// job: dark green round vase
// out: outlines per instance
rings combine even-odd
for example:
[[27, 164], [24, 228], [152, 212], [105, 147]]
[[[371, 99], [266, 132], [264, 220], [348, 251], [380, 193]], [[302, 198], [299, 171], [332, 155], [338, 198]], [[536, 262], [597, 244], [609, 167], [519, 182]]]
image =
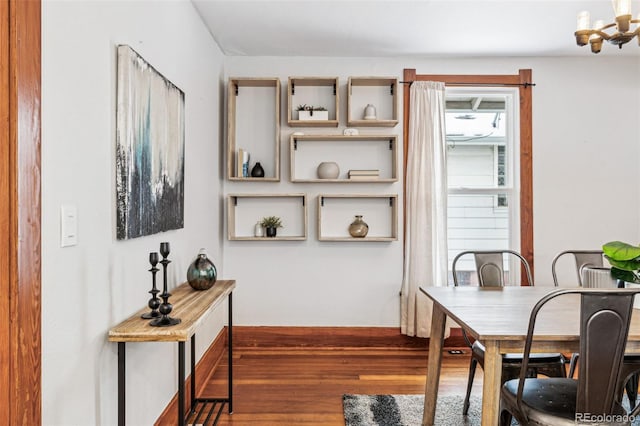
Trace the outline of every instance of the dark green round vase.
[[198, 255], [188, 268], [187, 275], [187, 281], [192, 288], [196, 290], [206, 290], [212, 288], [217, 279], [217, 271], [215, 266], [212, 261], [208, 258], [204, 249], [201, 249]]

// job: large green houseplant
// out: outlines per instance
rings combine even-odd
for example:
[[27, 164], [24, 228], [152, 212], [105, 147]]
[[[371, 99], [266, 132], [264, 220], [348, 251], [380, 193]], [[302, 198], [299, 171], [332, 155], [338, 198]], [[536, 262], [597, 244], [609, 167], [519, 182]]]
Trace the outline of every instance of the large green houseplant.
[[632, 283], [640, 283], [640, 247], [619, 241], [611, 241], [602, 246], [605, 257], [611, 265], [611, 276], [616, 279]]

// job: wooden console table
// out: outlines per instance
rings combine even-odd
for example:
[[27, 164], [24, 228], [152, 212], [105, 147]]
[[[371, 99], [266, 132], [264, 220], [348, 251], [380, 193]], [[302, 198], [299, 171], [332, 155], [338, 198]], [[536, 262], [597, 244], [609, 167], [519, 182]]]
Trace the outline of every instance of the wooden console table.
[[[225, 404], [228, 404], [228, 412], [232, 413], [232, 295], [236, 280], [218, 280], [211, 289], [203, 291], [194, 291], [187, 282], [172, 290], [169, 302], [174, 306], [170, 316], [181, 319], [181, 323], [173, 326], [165, 327], [152, 327], [149, 320], [141, 319], [141, 315], [150, 309], [145, 307], [121, 323], [109, 330], [108, 341], [118, 342], [118, 426], [125, 426], [125, 342], [178, 342], [178, 425], [184, 426], [189, 416], [195, 416], [193, 423], [207, 424], [216, 411], [212, 424], [216, 424]], [[195, 398], [195, 330], [222, 301], [227, 297], [228, 301], [228, 398]], [[185, 413], [185, 342], [191, 338], [191, 407], [189, 413]], [[198, 403], [202, 406], [196, 415], [195, 409]], [[205, 409], [210, 404], [209, 411]]]

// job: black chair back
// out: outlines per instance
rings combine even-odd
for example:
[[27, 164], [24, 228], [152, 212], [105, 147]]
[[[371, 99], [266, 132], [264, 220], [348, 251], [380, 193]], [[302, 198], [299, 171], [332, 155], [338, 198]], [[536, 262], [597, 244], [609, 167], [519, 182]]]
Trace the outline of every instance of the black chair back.
[[479, 286], [492, 287], [501, 287], [505, 285], [504, 278], [505, 274], [504, 265], [505, 256], [513, 256], [517, 258], [522, 266], [525, 270], [529, 286], [533, 285], [533, 282], [529, 265], [525, 258], [519, 253], [514, 250], [470, 250], [461, 252], [453, 259], [452, 266], [452, 271], [454, 286], [458, 286], [458, 275], [457, 266], [461, 258], [466, 255], [474, 255], [475, 265]]
[[576, 404], [577, 413], [594, 413], [599, 414], [612, 413], [613, 405], [615, 401], [619, 372], [623, 359], [632, 311], [634, 293], [619, 294], [607, 292], [581, 293], [581, 339], [580, 344], [581, 364], [578, 385], [578, 398]]
[[554, 283], [556, 287], [559, 285], [556, 270], [556, 264], [560, 258], [566, 255], [571, 255], [574, 257], [577, 276], [579, 286], [583, 287], [583, 271], [585, 267], [593, 267], [600, 268], [604, 266], [603, 257], [603, 250], [567, 250], [558, 254], [552, 261], [552, 274]]
[[519, 411], [523, 413], [522, 397], [537, 315], [545, 304], [556, 297], [577, 294], [581, 295], [580, 336], [581, 369], [578, 380], [578, 388], [576, 404], [576, 413], [605, 414], [612, 414], [616, 403], [616, 389], [624, 354], [632, 313], [634, 296], [640, 289], [571, 288], [555, 290], [543, 298], [533, 307], [530, 317], [516, 399]]

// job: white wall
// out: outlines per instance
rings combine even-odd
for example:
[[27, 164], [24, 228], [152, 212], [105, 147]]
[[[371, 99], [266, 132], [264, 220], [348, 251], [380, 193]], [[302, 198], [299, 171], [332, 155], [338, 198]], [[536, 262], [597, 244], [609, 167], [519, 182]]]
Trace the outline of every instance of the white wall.
[[[636, 244], [640, 243], [640, 180], [638, 164], [640, 157], [640, 58], [601, 57], [591, 54], [586, 59], [540, 60], [533, 65], [534, 80], [539, 84], [534, 90], [533, 107], [534, 126], [533, 131], [534, 222], [535, 270], [537, 278], [551, 282], [550, 264], [557, 253], [570, 248], [584, 248], [599, 249], [603, 243], [613, 240], [620, 240]], [[566, 277], [575, 281], [575, 273], [573, 269]]]
[[[191, 6], [187, 1], [95, 2], [43, 2], [42, 176], [43, 180], [42, 257], [43, 425], [116, 424], [116, 345], [106, 342], [107, 330], [147, 303], [150, 282], [146, 257], [163, 241], [172, 242], [171, 282], [181, 282], [188, 265], [201, 246], [207, 247], [223, 278], [237, 279], [234, 315], [237, 325], [398, 326], [398, 293], [402, 276], [402, 243], [341, 243], [316, 241], [315, 196], [319, 193], [402, 193], [402, 183], [377, 185], [292, 184], [288, 180], [288, 126], [282, 125], [282, 182], [274, 183], [228, 182], [222, 178], [224, 89], [228, 76], [277, 76], [283, 82], [283, 113], [286, 106], [285, 88], [287, 76], [339, 76], [342, 83], [341, 124], [346, 122], [344, 87], [348, 76], [382, 75], [402, 77], [402, 68], [416, 68], [418, 73], [485, 74], [515, 74], [520, 67], [534, 69], [534, 215], [535, 271], [541, 283], [550, 281], [550, 262], [556, 252], [571, 247], [597, 247], [609, 239], [640, 240], [638, 171], [640, 128], [640, 59], [614, 57], [471, 59], [343, 58], [223, 57]], [[186, 93], [185, 229], [127, 241], [115, 241], [115, 44], [127, 43]], [[309, 238], [302, 242], [227, 242], [222, 197], [230, 192], [307, 192], [309, 196]], [[177, 390], [175, 344], [128, 344], [127, 404], [129, 424], [148, 425], [155, 420]], [[76, 204], [79, 216], [79, 245], [69, 248], [59, 249], [59, 206], [64, 203]], [[225, 312], [221, 310], [213, 323], [199, 333], [198, 357], [223, 325]], [[373, 133], [401, 132], [401, 124], [394, 128], [362, 130]]]
[[[395, 61], [386, 61], [386, 66], [377, 66], [374, 60], [342, 58], [296, 58], [272, 57], [266, 58], [228, 57], [225, 70], [226, 77], [279, 77], [282, 85], [281, 100], [281, 181], [277, 183], [225, 182], [225, 193], [248, 193], [257, 192], [280, 193], [308, 193], [308, 240], [287, 242], [275, 241], [225, 241], [223, 249], [225, 253], [225, 270], [239, 281], [234, 301], [238, 301], [234, 308], [235, 322], [240, 325], [337, 326], [399, 326], [399, 293], [402, 275], [402, 242], [324, 242], [317, 241], [317, 195], [321, 193], [336, 194], [399, 194], [398, 204], [402, 204], [402, 188], [401, 179], [396, 183], [358, 184], [293, 183], [289, 182], [289, 135], [295, 131], [301, 131], [307, 134], [341, 134], [346, 125], [346, 84], [349, 76], [401, 76], [402, 66]], [[286, 124], [287, 110], [287, 80], [288, 76], [316, 76], [339, 77], [340, 119], [341, 126], [337, 128], [291, 128]], [[402, 123], [392, 128], [359, 128], [361, 134], [400, 134]], [[402, 157], [402, 140], [398, 139], [398, 164]], [[318, 158], [316, 162], [334, 160], [336, 158]], [[401, 217], [398, 234], [403, 235]], [[350, 222], [344, 222], [344, 230]], [[354, 210], [354, 215], [363, 213]], [[368, 220], [366, 211], [363, 220]]]
[[[418, 74], [517, 74], [519, 69], [531, 68], [536, 85], [533, 89], [533, 158], [535, 271], [539, 285], [551, 283], [550, 263], [556, 253], [569, 248], [599, 248], [602, 243], [614, 239], [636, 242], [640, 239], [639, 174], [637, 164], [640, 157], [640, 78], [639, 58], [603, 57], [589, 55], [583, 58], [489, 58], [455, 59], [284, 57], [228, 57], [224, 73], [229, 77], [280, 77], [282, 84], [282, 114], [286, 118], [286, 84], [288, 76], [340, 76], [341, 123], [346, 123], [346, 84], [348, 76], [396, 76], [402, 81], [403, 68], [415, 68]], [[224, 242], [225, 272], [238, 280], [235, 315], [237, 323], [247, 325], [399, 326], [399, 292], [402, 276], [402, 243], [321, 243], [316, 240], [316, 212], [314, 201], [309, 210], [309, 239], [302, 242]], [[276, 183], [224, 182], [224, 192], [306, 192], [313, 202], [318, 193], [402, 192], [401, 183], [387, 185], [373, 184], [346, 185], [314, 184], [294, 184], [288, 181], [288, 136], [293, 130], [282, 121], [282, 182]], [[308, 133], [342, 132], [342, 127], [306, 129]], [[361, 132], [388, 133], [386, 128], [361, 128]], [[401, 123], [390, 131], [402, 134]]]
[[[77, 2], [44, 1], [43, 5], [42, 62], [42, 424], [47, 425], [112, 425], [117, 423], [117, 344], [107, 342], [107, 330], [147, 304], [151, 284], [147, 253], [158, 250], [160, 241], [170, 241], [172, 249], [169, 268], [170, 287], [184, 281], [187, 268], [201, 246], [207, 248], [222, 277], [224, 273], [220, 243], [220, 158], [218, 144], [220, 136], [223, 56], [189, 1]], [[115, 136], [116, 44], [128, 44], [165, 76], [185, 92], [185, 216], [183, 229], [125, 241], [115, 241]], [[155, 421], [177, 390], [177, 344], [141, 343], [127, 345], [127, 421], [133, 425], [149, 425]], [[59, 247], [59, 208], [65, 202], [78, 207], [78, 246], [66, 248]], [[223, 308], [198, 334], [198, 359], [223, 326], [226, 313]]]

